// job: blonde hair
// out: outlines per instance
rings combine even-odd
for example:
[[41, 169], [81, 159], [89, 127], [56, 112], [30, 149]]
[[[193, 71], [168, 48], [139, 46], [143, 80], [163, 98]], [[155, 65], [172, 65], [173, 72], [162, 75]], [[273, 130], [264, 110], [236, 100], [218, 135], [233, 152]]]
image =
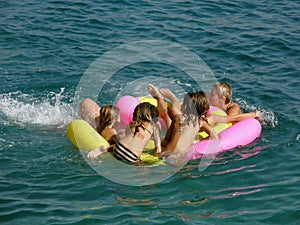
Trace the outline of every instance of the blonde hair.
[[216, 91], [219, 97], [225, 97], [225, 104], [229, 103], [231, 101], [232, 95], [232, 91], [231, 87], [228, 83], [224, 82], [219, 82], [215, 84], [214, 83], [213, 87]]
[[115, 106], [111, 105], [106, 105], [100, 109], [99, 123], [97, 127], [97, 131], [99, 134], [108, 126], [110, 126], [114, 124], [118, 119], [120, 115], [119, 108]]

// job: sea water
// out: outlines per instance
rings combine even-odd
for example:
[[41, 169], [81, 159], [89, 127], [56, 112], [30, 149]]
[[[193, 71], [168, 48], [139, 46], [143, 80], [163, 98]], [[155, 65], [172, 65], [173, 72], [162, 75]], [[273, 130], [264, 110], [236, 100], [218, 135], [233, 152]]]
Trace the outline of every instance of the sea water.
[[[53, 1], [41, 2], [32, 0], [0, 2], [0, 79], [1, 83], [0, 102], [0, 220], [2, 224], [300, 224], [300, 199], [299, 195], [300, 177], [300, 142], [299, 99], [300, 31], [299, 27], [300, 3], [296, 1], [182, 1]], [[261, 136], [248, 146], [237, 148], [219, 155], [189, 162], [179, 170], [173, 171], [164, 179], [150, 185], [126, 185], [97, 173], [82, 154], [69, 141], [65, 130], [67, 125], [78, 116], [78, 110], [74, 105], [81, 93], [78, 87], [84, 76], [94, 62], [120, 46], [149, 41], [170, 43], [199, 57], [211, 71], [210, 75], [218, 81], [230, 82], [233, 90], [233, 100], [239, 103], [244, 111], [262, 110], [264, 117]], [[84, 78], [91, 87], [98, 82], [104, 84], [99, 95], [89, 96], [101, 105], [114, 104], [117, 98], [124, 94], [139, 96], [147, 94], [147, 84], [152, 82], [160, 88], [172, 88], [180, 98], [184, 91], [194, 90], [198, 88], [191, 76], [178, 68], [187, 57], [162, 46], [157, 56], [161, 61], [146, 61], [154, 55], [142, 55], [135, 48], [121, 53], [125, 61], [134, 55], [138, 61], [114, 71], [110, 79], [97, 81], [106, 71]], [[145, 167], [137, 175], [147, 177], [151, 168]], [[116, 177], [127, 173], [113, 166]], [[176, 57], [176, 65], [170, 65], [164, 61]], [[203, 86], [206, 81], [205, 76], [201, 73], [198, 80]], [[122, 64], [120, 59], [111, 57], [112, 66], [115, 62]], [[160, 175], [158, 171], [153, 177]]]

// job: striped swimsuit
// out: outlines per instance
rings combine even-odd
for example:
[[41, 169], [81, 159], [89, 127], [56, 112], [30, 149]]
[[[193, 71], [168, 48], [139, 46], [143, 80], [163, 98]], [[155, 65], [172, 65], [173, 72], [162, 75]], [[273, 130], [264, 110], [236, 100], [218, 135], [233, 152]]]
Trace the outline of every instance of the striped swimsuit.
[[114, 146], [113, 150], [113, 154], [116, 159], [123, 161], [127, 163], [135, 163], [140, 161], [140, 158], [132, 151], [120, 143], [118, 141]]
[[[113, 149], [113, 154], [115, 158], [124, 162], [129, 163], [135, 163], [141, 161], [139, 157], [131, 150], [119, 142], [116, 142]], [[132, 127], [135, 127], [135, 130], [133, 136], [134, 136], [139, 132], [139, 128], [141, 128], [145, 131], [152, 135], [151, 131], [148, 129], [142, 124], [138, 124]]]

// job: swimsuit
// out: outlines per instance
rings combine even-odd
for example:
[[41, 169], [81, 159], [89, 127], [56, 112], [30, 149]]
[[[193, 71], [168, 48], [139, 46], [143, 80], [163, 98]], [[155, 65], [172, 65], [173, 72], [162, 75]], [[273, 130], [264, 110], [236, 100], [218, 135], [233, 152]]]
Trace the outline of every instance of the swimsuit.
[[116, 159], [129, 163], [135, 163], [139, 161], [140, 161], [140, 159], [134, 152], [123, 145], [121, 143], [117, 142], [114, 146], [113, 151], [113, 155], [114, 155]]
[[[113, 154], [115, 157], [117, 159], [127, 163], [135, 163], [141, 161], [139, 157], [139, 156], [135, 155], [137, 154], [119, 142], [116, 142], [113, 149]], [[151, 131], [148, 129], [142, 124], [138, 124], [134, 126], [131, 127], [135, 127], [134, 133], [133, 136], [135, 136], [138, 132], [139, 134], [139, 128], [141, 128], [145, 131], [146, 131], [151, 135], [152, 135]]]
[[140, 124], [135, 126], [134, 125], [135, 129], [133, 136], [137, 135], [135, 134], [139, 132], [139, 127], [140, 127], [145, 131], [147, 131], [151, 136], [152, 134], [153, 133], [142, 124]]

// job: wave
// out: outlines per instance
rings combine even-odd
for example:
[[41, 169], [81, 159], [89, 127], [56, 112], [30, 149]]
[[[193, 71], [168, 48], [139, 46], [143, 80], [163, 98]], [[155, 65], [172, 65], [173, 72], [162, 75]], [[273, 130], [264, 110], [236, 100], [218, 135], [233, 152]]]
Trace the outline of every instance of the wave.
[[77, 114], [72, 107], [71, 103], [62, 101], [67, 97], [63, 95], [64, 91], [62, 87], [59, 93], [49, 92], [46, 97], [36, 97], [33, 95], [26, 94], [19, 92], [14, 92], [6, 94], [0, 94], [0, 113], [1, 119], [0, 123], [4, 124], [11, 123], [17, 124], [21, 126], [35, 125], [45, 127], [55, 127], [59, 129], [63, 128], [75, 118]]

